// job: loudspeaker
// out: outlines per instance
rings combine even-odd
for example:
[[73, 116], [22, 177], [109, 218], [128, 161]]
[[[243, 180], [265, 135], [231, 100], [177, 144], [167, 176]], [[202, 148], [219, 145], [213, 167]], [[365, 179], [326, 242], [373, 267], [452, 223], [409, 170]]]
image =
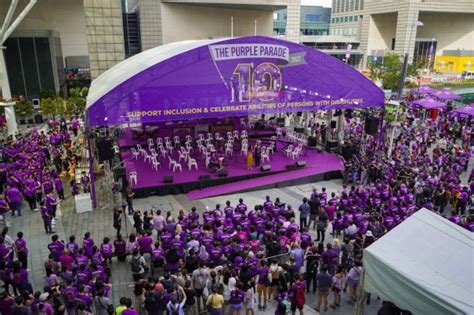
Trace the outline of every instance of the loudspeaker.
[[314, 137], [310, 136], [309, 138], [308, 136], [308, 143], [307, 143], [309, 147], [316, 147], [317, 145], [317, 141], [316, 137]]
[[297, 112], [297, 117], [301, 117], [302, 116], [302, 112]]
[[289, 164], [291, 165], [287, 165], [286, 168], [286, 169], [290, 171], [295, 170], [297, 169], [297, 165], [295, 164]]
[[123, 192], [127, 186], [127, 180], [126, 171], [125, 167], [120, 167], [115, 169], [114, 168], [113, 174], [114, 172], [114, 176], [115, 182], [119, 183], [121, 188], [121, 189], [119, 190]]
[[294, 127], [294, 131], [297, 133], [303, 133], [304, 132], [304, 128], [302, 127]]
[[269, 171], [271, 170], [271, 166], [269, 165], [262, 165], [260, 168], [262, 172]]
[[329, 148], [337, 148], [338, 146], [338, 141], [336, 140], [327, 140], [327, 142], [326, 147]]
[[211, 176], [209, 175], [202, 175], [198, 177], [200, 178], [199, 179], [200, 181], [211, 180]]
[[305, 167], [306, 163], [305, 161], [298, 161], [294, 164], [298, 167]]
[[341, 153], [345, 160], [348, 161], [352, 159], [355, 153], [356, 149], [355, 145], [346, 145], [341, 148]]
[[337, 123], [335, 120], [332, 120], [330, 124], [330, 128], [332, 129], [336, 129]]
[[39, 114], [38, 114], [34, 116], [35, 122], [37, 124], [42, 124], [43, 122], [43, 116]]
[[228, 175], [228, 171], [225, 169], [221, 169], [223, 170], [219, 170], [217, 174], [219, 178], [220, 177], [227, 177]]
[[377, 117], [373, 117], [367, 116], [365, 122], [365, 133], [371, 135], [373, 135], [377, 133], [378, 132], [379, 124], [379, 120]]
[[99, 159], [100, 162], [108, 160], [112, 160], [114, 157], [114, 151], [112, 147], [112, 139], [107, 138], [97, 139], [96, 143]]
[[174, 179], [174, 177], [172, 176], [164, 176], [163, 178], [163, 182], [166, 183], [173, 183]]

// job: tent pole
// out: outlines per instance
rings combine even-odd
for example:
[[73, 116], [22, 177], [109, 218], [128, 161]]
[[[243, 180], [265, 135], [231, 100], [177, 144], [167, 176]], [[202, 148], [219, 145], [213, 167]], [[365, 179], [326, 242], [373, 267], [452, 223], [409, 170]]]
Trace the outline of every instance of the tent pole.
[[89, 156], [89, 173], [91, 184], [91, 190], [92, 208], [95, 209], [97, 208], [97, 204], [95, 186], [95, 185], [94, 164], [92, 150], [90, 132], [90, 130], [86, 133], [88, 146]]
[[362, 275], [359, 282], [357, 290], [358, 298], [358, 300], [354, 309], [354, 315], [363, 315], [364, 313], [364, 302], [367, 298], [368, 293], [364, 290], [365, 274], [365, 270], [363, 270]]

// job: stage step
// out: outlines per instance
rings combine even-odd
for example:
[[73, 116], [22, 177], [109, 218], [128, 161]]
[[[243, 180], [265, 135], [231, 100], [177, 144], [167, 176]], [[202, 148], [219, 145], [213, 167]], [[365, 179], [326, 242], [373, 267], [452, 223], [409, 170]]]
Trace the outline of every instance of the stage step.
[[251, 190], [257, 187], [264, 187], [268, 185], [273, 185], [277, 183], [284, 183], [293, 180], [320, 174], [330, 171], [339, 171], [343, 169], [342, 161], [339, 166], [329, 171], [327, 168], [315, 166], [316, 167], [307, 167], [291, 171], [287, 171], [279, 174], [265, 176], [253, 179], [230, 183], [223, 185], [215, 186], [199, 190], [195, 190], [188, 193], [186, 195], [189, 200], [193, 200], [206, 198], [223, 195]]

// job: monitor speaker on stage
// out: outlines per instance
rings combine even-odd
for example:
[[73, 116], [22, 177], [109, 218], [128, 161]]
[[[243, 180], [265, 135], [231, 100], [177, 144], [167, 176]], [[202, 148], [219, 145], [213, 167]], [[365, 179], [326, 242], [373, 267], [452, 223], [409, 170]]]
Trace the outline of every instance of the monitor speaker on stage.
[[201, 175], [200, 177], [199, 175], [199, 180], [202, 181], [211, 180], [211, 176], [209, 175]]
[[104, 138], [100, 139], [97, 139], [96, 143], [99, 159], [100, 162], [108, 160], [112, 160], [114, 157], [114, 151], [112, 147], [113, 141], [112, 143], [112, 139], [108, 138]]
[[271, 165], [262, 165], [260, 168], [262, 172], [270, 171], [271, 169]]
[[377, 133], [379, 126], [379, 120], [377, 117], [373, 117], [367, 116], [365, 122], [365, 133], [370, 135], [374, 135]]
[[346, 161], [348, 161], [352, 159], [356, 151], [356, 149], [355, 145], [343, 145], [341, 149], [341, 153], [343, 157]]
[[219, 170], [217, 174], [218, 174], [218, 177], [227, 177], [228, 175], [228, 171], [225, 169], [221, 169], [223, 170]]
[[311, 136], [309, 137], [308, 138], [308, 146], [311, 147], [316, 147], [317, 145], [317, 141], [316, 137]]
[[336, 120], [332, 120], [330, 124], [330, 128], [332, 129], [336, 129], [337, 125], [337, 124]]
[[172, 176], [164, 176], [163, 179], [164, 183], [173, 183], [174, 179], [174, 177]]
[[296, 164], [297, 167], [305, 167], [306, 166], [306, 162], [304, 161], [297, 161]]
[[297, 165], [295, 164], [289, 164], [291, 165], [287, 165], [286, 168], [286, 169], [290, 171], [295, 170], [297, 169]]

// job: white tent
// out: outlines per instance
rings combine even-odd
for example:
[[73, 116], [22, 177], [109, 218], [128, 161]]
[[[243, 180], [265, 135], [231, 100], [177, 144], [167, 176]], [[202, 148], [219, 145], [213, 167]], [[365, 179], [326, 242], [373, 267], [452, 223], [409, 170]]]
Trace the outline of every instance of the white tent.
[[474, 314], [474, 234], [428, 210], [421, 209], [380, 239], [367, 248], [364, 252], [363, 264], [365, 269], [364, 290], [379, 296], [384, 300], [391, 301], [402, 309], [410, 311], [414, 314]]

